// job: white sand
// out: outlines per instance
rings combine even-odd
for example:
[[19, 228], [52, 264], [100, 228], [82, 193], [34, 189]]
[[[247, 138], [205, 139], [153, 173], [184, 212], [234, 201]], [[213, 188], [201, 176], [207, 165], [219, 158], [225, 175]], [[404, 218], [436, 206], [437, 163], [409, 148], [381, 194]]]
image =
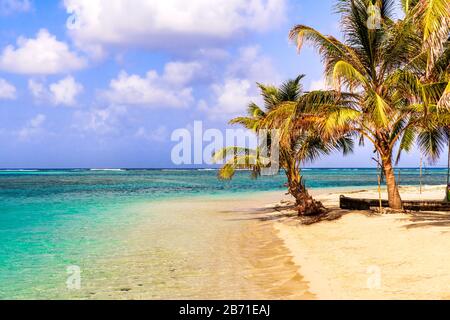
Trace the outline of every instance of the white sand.
[[[380, 215], [362, 211], [348, 213], [338, 220], [321, 222], [310, 226], [300, 225], [296, 218], [283, 218], [274, 224], [284, 242], [292, 254], [294, 262], [299, 266], [299, 271], [309, 283], [310, 290], [319, 299], [450, 299], [450, 214], [402, 214]], [[327, 192], [323, 190], [317, 193], [316, 197], [321, 200], [328, 206], [337, 206], [340, 193], [355, 197], [378, 198], [375, 188], [361, 192]], [[401, 193], [404, 199], [443, 199], [445, 187], [426, 187], [423, 193], [419, 195], [418, 188], [402, 188]]]

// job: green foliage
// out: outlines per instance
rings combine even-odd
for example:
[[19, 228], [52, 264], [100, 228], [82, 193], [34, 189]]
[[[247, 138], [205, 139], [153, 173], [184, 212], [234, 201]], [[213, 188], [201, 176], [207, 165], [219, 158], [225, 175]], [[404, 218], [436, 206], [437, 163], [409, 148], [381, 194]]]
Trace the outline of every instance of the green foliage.
[[[314, 124], [316, 116], [313, 111], [304, 106], [309, 104], [314, 97], [309, 93], [304, 93], [302, 88], [301, 81], [305, 76], [301, 75], [296, 78], [284, 82], [279, 88], [258, 84], [265, 105], [261, 107], [254, 103], [250, 103], [247, 109], [247, 116], [234, 118], [228, 123], [240, 125], [257, 133], [264, 129], [270, 130], [275, 128], [280, 135], [279, 166], [287, 171], [292, 170], [297, 171], [302, 163], [315, 161], [322, 156], [338, 150], [348, 153], [353, 150], [353, 142], [350, 138], [340, 136], [336, 138], [329, 136], [321, 136]], [[212, 156], [215, 162], [225, 162], [218, 175], [220, 179], [231, 180], [237, 169], [247, 169], [251, 170], [253, 178], [259, 177], [262, 168], [272, 165], [270, 158], [271, 140], [269, 136], [268, 150], [263, 150], [261, 145], [255, 150], [235, 146], [219, 150]], [[338, 110], [339, 113], [351, 113], [353, 110]], [[267, 157], [261, 157], [263, 153]]]
[[[326, 77], [335, 85], [335, 90], [312, 94], [308, 101], [308, 108], [317, 115], [316, 122], [324, 132], [347, 132], [359, 137], [361, 143], [365, 138], [373, 143], [377, 151], [386, 159], [391, 159], [393, 150], [399, 145], [398, 160], [402, 150], [409, 151], [416, 140], [420, 148], [431, 160], [435, 160], [446, 143], [446, 137], [442, 132], [442, 128], [450, 125], [449, 119], [450, 105], [449, 65], [450, 59], [449, 39], [450, 29], [450, 0], [437, 0], [429, 1], [407, 0], [400, 1], [406, 16], [399, 20], [394, 20], [393, 9], [398, 3], [393, 0], [338, 0], [336, 4], [336, 10], [341, 16], [341, 24], [345, 42], [341, 42], [331, 36], [324, 35], [309, 26], [297, 25], [291, 30], [290, 36], [300, 50], [306, 41], [317, 49], [324, 62]], [[373, 3], [380, 8], [381, 22], [379, 28], [371, 29], [367, 27], [368, 9]]]

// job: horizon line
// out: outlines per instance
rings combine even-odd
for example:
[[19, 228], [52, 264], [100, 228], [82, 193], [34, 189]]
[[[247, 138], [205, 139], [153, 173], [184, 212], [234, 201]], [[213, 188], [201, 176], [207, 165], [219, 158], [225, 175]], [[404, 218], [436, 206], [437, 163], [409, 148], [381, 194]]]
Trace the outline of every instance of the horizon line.
[[[0, 171], [15, 170], [217, 170], [221, 168], [212, 167], [169, 167], [9, 167], [0, 168]], [[306, 167], [299, 170], [311, 169], [315, 170], [326, 169], [379, 169], [375, 166], [369, 167], [363, 167], [356, 166], [354, 167]], [[447, 169], [447, 166], [443, 165], [439, 166], [425, 166], [421, 169]], [[395, 169], [420, 169], [420, 166], [412, 167], [403, 166], [401, 167], [395, 167]], [[239, 171], [250, 171], [250, 169], [242, 169]]]

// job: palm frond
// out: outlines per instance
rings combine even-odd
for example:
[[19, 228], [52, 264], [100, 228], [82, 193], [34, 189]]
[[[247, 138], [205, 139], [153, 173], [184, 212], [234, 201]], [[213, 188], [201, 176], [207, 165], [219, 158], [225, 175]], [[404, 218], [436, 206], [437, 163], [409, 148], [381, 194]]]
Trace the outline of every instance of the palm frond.
[[377, 126], [386, 127], [389, 121], [387, 116], [387, 112], [389, 107], [388, 103], [379, 95], [375, 92], [371, 92], [366, 101], [368, 108], [368, 116], [375, 122]]
[[251, 154], [255, 154], [258, 152], [255, 150], [244, 147], [232, 146], [228, 147], [225, 147], [221, 149], [214, 152], [212, 156], [212, 159], [213, 163], [217, 163], [223, 161], [225, 161], [231, 157], [242, 156], [242, 155]]
[[397, 154], [396, 160], [396, 164], [398, 164], [401, 158], [401, 153], [402, 155], [403, 151], [409, 152], [411, 150], [415, 140], [416, 136], [416, 129], [412, 127], [408, 127], [403, 133], [400, 144]]
[[257, 83], [258, 88], [260, 89], [261, 95], [264, 101], [265, 108], [266, 110], [270, 110], [274, 108], [279, 102], [277, 96], [278, 98], [278, 90], [279, 89], [274, 86], [270, 86], [261, 84], [262, 83]]
[[334, 65], [333, 72], [333, 79], [334, 85], [337, 90], [340, 90], [341, 85], [344, 84], [353, 91], [353, 87], [354, 88], [361, 86], [367, 86], [367, 82], [365, 77], [350, 64], [345, 61], [339, 61]]
[[265, 112], [256, 104], [252, 102], [252, 103], [249, 104], [247, 108], [247, 113], [249, 117], [257, 118], [261, 118], [265, 116]]
[[289, 80], [283, 83], [278, 91], [277, 101], [281, 102], [292, 101], [297, 101], [301, 95], [303, 90], [303, 88], [301, 84], [301, 81], [304, 77], [304, 75], [300, 75], [296, 78], [291, 80]]
[[448, 82], [448, 83], [442, 94], [441, 98], [439, 99], [438, 106], [447, 110], [447, 111], [450, 110], [450, 82]]
[[403, 10], [406, 15], [418, 4], [419, 0], [401, 0], [402, 8]]
[[250, 130], [256, 130], [258, 126], [259, 123], [257, 119], [248, 117], [237, 117], [229, 121], [229, 124], [232, 125], [238, 124]]
[[418, 142], [419, 146], [422, 151], [430, 160], [430, 161], [434, 162], [438, 159], [443, 148], [447, 142], [446, 135], [443, 129], [444, 128], [440, 128], [431, 126], [424, 129], [418, 134]]
[[352, 136], [350, 135], [345, 135], [336, 140], [335, 146], [336, 150], [341, 151], [342, 151], [343, 155], [347, 155], [354, 152], [354, 140]]
[[427, 72], [430, 73], [433, 68], [438, 56], [443, 52], [444, 43], [446, 42], [449, 36], [450, 24], [450, 0], [432, 0], [428, 1], [420, 1], [419, 5], [420, 9], [420, 15], [419, 20], [422, 24], [424, 49], [428, 52], [428, 61]]
[[342, 60], [347, 61], [354, 66], [358, 70], [363, 67], [358, 58], [357, 54], [351, 49], [332, 36], [325, 36], [313, 28], [302, 25], [297, 25], [292, 28], [289, 34], [289, 38], [296, 43], [299, 53], [305, 42], [309, 42], [318, 50], [324, 61], [326, 71], [331, 72], [331, 68], [335, 62]]

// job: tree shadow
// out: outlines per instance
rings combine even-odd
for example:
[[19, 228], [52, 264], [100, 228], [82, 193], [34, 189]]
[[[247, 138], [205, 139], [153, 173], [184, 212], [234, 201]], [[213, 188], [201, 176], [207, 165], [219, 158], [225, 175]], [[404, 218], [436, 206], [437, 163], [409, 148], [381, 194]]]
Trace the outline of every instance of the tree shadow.
[[249, 220], [267, 221], [280, 220], [284, 218], [288, 218], [297, 216], [297, 212], [295, 210], [296, 205], [289, 203], [287, 204], [277, 205], [261, 208], [251, 208], [243, 210], [240, 209], [236, 210], [224, 210], [219, 212], [223, 213], [237, 215], [245, 215], [245, 217], [239, 218], [235, 218], [237, 217], [226, 219], [232, 221], [251, 221]]
[[[226, 220], [231, 221], [249, 221], [253, 220], [260, 221], [282, 221], [290, 218], [293, 222], [305, 225], [310, 225], [324, 221], [330, 221], [337, 220], [348, 214], [362, 214], [369, 217], [381, 215], [374, 211], [360, 210], [362, 211], [342, 209], [338, 207], [328, 207], [328, 213], [319, 216], [305, 217], [299, 217], [295, 209], [295, 205], [289, 201], [282, 203], [267, 207], [251, 208], [243, 210], [222, 210], [221, 213], [228, 213], [233, 214]], [[450, 213], [438, 212], [409, 212], [407, 218], [410, 223], [404, 227], [408, 229], [426, 227], [450, 227]]]
[[411, 223], [405, 226], [408, 229], [424, 227], [450, 227], [450, 213], [428, 212], [416, 212], [414, 213], [410, 213], [410, 217], [409, 220]]
[[243, 214], [246, 216], [239, 218], [235, 216], [226, 220], [231, 221], [249, 221], [254, 220], [263, 222], [272, 221], [282, 221], [290, 218], [292, 222], [298, 223], [304, 225], [310, 225], [324, 221], [330, 221], [337, 220], [346, 215], [352, 213], [359, 213], [368, 216], [376, 215], [372, 212], [364, 211], [355, 211], [343, 209], [336, 207], [328, 207], [328, 211], [326, 213], [316, 216], [298, 216], [295, 205], [291, 203], [287, 203], [279, 205], [281, 204], [268, 207], [243, 210], [237, 210], [221, 211], [222, 213]]

